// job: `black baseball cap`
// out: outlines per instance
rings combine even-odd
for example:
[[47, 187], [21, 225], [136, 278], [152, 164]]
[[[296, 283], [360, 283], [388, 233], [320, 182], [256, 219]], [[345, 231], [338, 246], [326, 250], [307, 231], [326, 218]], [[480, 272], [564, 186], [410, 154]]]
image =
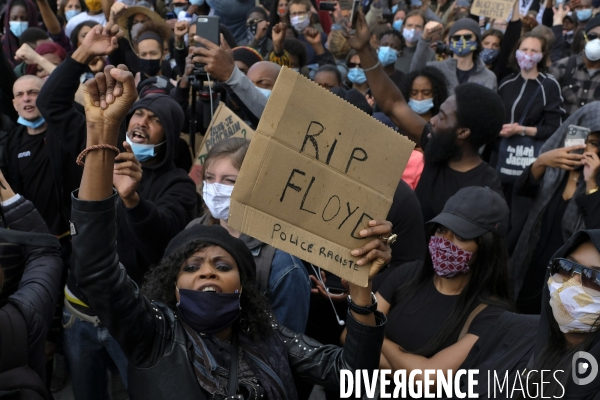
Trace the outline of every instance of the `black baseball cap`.
[[426, 224], [436, 223], [442, 225], [460, 237], [469, 240], [477, 238], [487, 232], [491, 232], [501, 237], [505, 237], [508, 231], [509, 219], [509, 209], [506, 202], [502, 196], [488, 187], [467, 187], [459, 190], [456, 194], [449, 198], [440, 214]]

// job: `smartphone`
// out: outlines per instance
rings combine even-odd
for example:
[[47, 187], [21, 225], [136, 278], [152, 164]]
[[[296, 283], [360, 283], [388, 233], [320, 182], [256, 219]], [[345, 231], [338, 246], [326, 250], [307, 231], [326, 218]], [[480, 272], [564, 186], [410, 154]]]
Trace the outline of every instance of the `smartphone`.
[[218, 45], [220, 44], [219, 18], [218, 16], [200, 16], [196, 22], [196, 35], [208, 40]]
[[[568, 147], [578, 145], [584, 145], [586, 142], [589, 135], [591, 131], [589, 128], [573, 125], [569, 125], [567, 135], [564, 143], [564, 147]], [[583, 154], [584, 149], [573, 151], [573, 153], [578, 154]]]
[[319, 6], [319, 10], [322, 11], [335, 11], [335, 2], [320, 2]]
[[354, 0], [353, 3], [351, 13], [351, 29], [355, 31], [356, 27], [357, 21], [360, 8], [360, 0]]

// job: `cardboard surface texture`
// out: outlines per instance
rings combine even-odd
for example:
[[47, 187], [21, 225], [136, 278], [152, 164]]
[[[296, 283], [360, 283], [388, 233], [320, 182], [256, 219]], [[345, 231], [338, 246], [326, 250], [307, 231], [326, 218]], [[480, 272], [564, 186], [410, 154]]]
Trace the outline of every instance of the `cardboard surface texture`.
[[189, 175], [198, 186], [202, 181], [202, 166], [210, 149], [220, 141], [233, 137], [245, 138], [249, 140], [253, 137], [254, 131], [230, 109], [221, 102], [216, 110], [209, 126], [200, 145], [197, 145], [195, 162]]
[[514, 6], [514, 0], [475, 0], [472, 4], [471, 11], [472, 14], [481, 16], [482, 15], [490, 18], [507, 20]]
[[231, 227], [320, 267], [363, 287], [367, 285], [370, 265], [358, 267], [355, 263], [358, 259], [350, 255], [350, 250], [363, 246], [373, 238], [361, 239], [359, 233], [371, 219], [385, 220], [391, 206], [394, 193], [415, 144], [340, 98], [288, 68], [282, 68], [247, 153], [232, 195], [229, 222]]

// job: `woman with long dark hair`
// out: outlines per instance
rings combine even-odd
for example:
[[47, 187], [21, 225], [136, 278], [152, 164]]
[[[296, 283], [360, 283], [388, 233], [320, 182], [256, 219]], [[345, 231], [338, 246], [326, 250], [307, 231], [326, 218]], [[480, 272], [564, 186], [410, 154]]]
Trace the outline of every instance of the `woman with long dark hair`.
[[[272, 317], [268, 304], [252, 286], [257, 273], [252, 254], [243, 241], [231, 236], [224, 227], [197, 225], [180, 233], [170, 242], [158, 267], [150, 272], [141, 294], [120, 267], [117, 255], [115, 196], [112, 184], [114, 174], [126, 175], [126, 165], [114, 163], [119, 127], [137, 96], [132, 75], [123, 66], [109, 70], [86, 82], [86, 110], [88, 146], [81, 155], [86, 157], [81, 187], [74, 195], [71, 218], [74, 234], [73, 248], [78, 262], [74, 271], [79, 287], [89, 296], [91, 306], [125, 353], [129, 362], [128, 389], [133, 399], [198, 399], [231, 397], [241, 394], [247, 399], [297, 399], [293, 376], [334, 389], [340, 389], [340, 369], [376, 370], [383, 333], [384, 317], [376, 311], [370, 282], [365, 289], [350, 283], [350, 293], [347, 343], [345, 347], [325, 346], [279, 325]], [[378, 237], [353, 252], [359, 266], [372, 261], [370, 272], [375, 273], [391, 259], [390, 241], [391, 223], [383, 221], [370, 221], [368, 227], [360, 232], [362, 237], [373, 236]], [[115, 91], [101, 89], [112, 86], [120, 88]]]
[[[594, 363], [600, 361], [600, 229], [578, 231], [554, 255], [548, 264], [543, 291], [541, 315], [536, 316], [505, 313], [490, 330], [488, 335], [478, 342], [461, 368], [478, 368], [481, 379], [471, 389], [483, 399], [541, 398], [541, 392], [545, 398], [560, 398], [572, 400], [586, 400], [597, 399], [600, 392], [600, 379], [594, 377]], [[509, 384], [502, 390], [493, 384], [494, 374]], [[467, 383], [465, 379], [460, 385], [464, 389]], [[515, 384], [518, 389], [511, 393], [511, 389]], [[583, 357], [577, 352], [588, 352]], [[581, 368], [585, 362], [589, 368]]]
[[387, 277], [386, 281], [377, 291], [378, 309], [388, 316], [388, 323], [381, 356], [381, 368], [407, 371], [433, 369], [453, 372], [457, 370], [481, 335], [511, 306], [509, 291], [507, 265], [508, 257], [503, 239], [508, 228], [509, 211], [505, 202], [499, 194], [488, 188], [478, 187], [468, 187], [460, 190], [448, 200], [442, 212], [428, 223], [430, 237], [428, 254], [423, 262], [418, 261], [400, 266]]

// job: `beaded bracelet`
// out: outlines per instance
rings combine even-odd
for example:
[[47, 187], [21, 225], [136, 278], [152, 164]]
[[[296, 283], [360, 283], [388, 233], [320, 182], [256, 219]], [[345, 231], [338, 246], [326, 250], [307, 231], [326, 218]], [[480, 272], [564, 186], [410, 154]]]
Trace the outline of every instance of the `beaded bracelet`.
[[100, 149], [108, 149], [114, 151], [117, 155], [121, 153], [120, 152], [118, 148], [114, 146], [106, 144], [96, 144], [98, 145], [93, 145], [84, 149], [79, 155], [76, 160], [76, 163], [81, 166], [85, 165], [84, 164], [83, 160], [90, 151]]

